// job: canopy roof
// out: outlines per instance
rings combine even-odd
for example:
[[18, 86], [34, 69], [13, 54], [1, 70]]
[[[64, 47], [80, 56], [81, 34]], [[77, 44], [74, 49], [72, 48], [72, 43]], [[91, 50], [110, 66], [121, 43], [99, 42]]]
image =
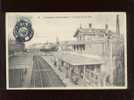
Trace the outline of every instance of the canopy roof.
[[58, 52], [55, 54], [56, 58], [57, 56], [59, 60], [60, 59], [67, 63], [71, 64], [72, 65], [96, 65], [104, 63], [103, 62], [99, 57], [87, 56], [82, 55], [78, 54], [80, 55], [73, 53], [75, 54], [67, 52], [65, 53], [66, 52], [62, 53], [64, 52]]

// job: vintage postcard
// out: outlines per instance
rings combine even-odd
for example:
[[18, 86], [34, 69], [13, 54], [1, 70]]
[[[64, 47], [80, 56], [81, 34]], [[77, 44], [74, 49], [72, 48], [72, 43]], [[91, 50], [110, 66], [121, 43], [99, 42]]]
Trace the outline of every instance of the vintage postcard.
[[88, 90], [97, 89], [127, 89], [127, 43], [126, 38], [127, 40], [126, 16], [127, 16], [125, 12], [22, 12], [7, 12], [6, 15], [6, 64], [6, 83], [7, 89], [67, 89], [90, 89]]

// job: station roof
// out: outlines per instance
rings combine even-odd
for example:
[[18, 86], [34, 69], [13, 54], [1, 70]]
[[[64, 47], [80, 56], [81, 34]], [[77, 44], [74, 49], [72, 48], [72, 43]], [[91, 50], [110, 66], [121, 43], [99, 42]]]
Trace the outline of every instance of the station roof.
[[97, 34], [95, 33], [99, 34], [98, 33], [102, 35], [105, 34], [106, 30], [105, 32], [105, 29], [97, 29], [91, 28], [93, 29], [85, 28], [81, 28], [77, 29], [76, 33], [74, 35], [75, 38], [78, 34]]
[[91, 56], [92, 57], [88, 56], [89, 57], [82, 55], [78, 54], [80, 55], [78, 55], [74, 53], [75, 54], [71, 53], [66, 52], [68, 53], [63, 52], [65, 53], [61, 52], [58, 52], [55, 54], [56, 58], [57, 56], [59, 60], [60, 59], [67, 63], [71, 64], [72, 65], [96, 65], [104, 63], [103, 62], [100, 58]]
[[98, 40], [87, 40], [89, 41], [85, 40], [82, 40], [78, 41], [80, 40], [74, 41], [69, 41], [65, 44], [63, 45], [80, 45], [85, 44], [98, 43], [104, 43], [106, 41], [104, 39], [100, 39]]
[[110, 30], [106, 31], [106, 29], [90, 28], [92, 29], [88, 28], [78, 28], [75, 33], [73, 37], [75, 37], [79, 34], [86, 35], [94, 35], [95, 34], [100, 36], [104, 36], [104, 34], [107, 35], [113, 35], [117, 36], [120, 35]]

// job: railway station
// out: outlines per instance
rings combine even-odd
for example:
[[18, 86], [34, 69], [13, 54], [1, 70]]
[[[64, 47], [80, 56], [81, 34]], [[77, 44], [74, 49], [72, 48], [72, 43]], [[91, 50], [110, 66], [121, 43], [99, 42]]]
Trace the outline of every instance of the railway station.
[[13, 40], [9, 39], [9, 75], [8, 73], [9, 81], [9, 88], [34, 88], [57, 87], [65, 87], [78, 86], [99, 87], [124, 85], [124, 77], [122, 77], [124, 73], [124, 65], [122, 65], [124, 60], [123, 55], [124, 51], [124, 47], [123, 42], [124, 40], [120, 31], [119, 17], [117, 14], [116, 19], [116, 32], [111, 31], [108, 24], [104, 24], [102, 28], [94, 28], [92, 23], [86, 23], [89, 25], [86, 28], [80, 24], [80, 25], [76, 30], [72, 36], [76, 40], [60, 41], [56, 38], [57, 42], [51, 43], [47, 41], [46, 43], [32, 44], [30, 49], [26, 47], [24, 42], [25, 38], [20, 40], [17, 35], [17, 39]]

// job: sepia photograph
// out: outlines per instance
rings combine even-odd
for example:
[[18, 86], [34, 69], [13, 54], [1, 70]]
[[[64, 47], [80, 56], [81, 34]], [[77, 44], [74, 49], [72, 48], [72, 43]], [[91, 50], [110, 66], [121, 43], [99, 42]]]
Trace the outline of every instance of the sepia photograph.
[[65, 89], [65, 90], [72, 89], [84, 89], [88, 90], [99, 89], [127, 89], [127, 31], [126, 12], [6, 12], [6, 24], [5, 22], [6, 28], [6, 88], [11, 90], [36, 89], [58, 89], [56, 90]]

